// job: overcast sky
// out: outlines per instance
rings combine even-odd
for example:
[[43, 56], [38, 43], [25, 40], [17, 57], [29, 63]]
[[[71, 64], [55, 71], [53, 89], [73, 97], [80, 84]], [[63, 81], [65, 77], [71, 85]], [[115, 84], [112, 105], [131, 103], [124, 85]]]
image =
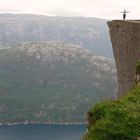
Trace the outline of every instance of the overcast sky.
[[81, 16], [94, 17], [110, 19], [117, 19], [122, 18], [122, 16], [120, 12], [121, 11], [125, 9], [129, 11], [128, 17], [129, 19], [133, 18], [138, 19], [140, 18], [140, 0], [0, 0], [0, 12], [4, 12], [21, 13], [40, 14], [54, 16]]

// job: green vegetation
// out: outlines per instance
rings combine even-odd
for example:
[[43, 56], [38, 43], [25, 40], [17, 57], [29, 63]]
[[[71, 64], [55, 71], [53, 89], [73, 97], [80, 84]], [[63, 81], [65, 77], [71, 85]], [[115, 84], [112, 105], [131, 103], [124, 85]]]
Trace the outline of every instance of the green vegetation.
[[137, 74], [140, 75], [140, 60], [139, 60], [136, 65], [136, 76]]
[[96, 105], [95, 107], [91, 108], [89, 112], [88, 113], [88, 131], [86, 135], [85, 136], [84, 140], [136, 140], [139, 135], [140, 137], [140, 86], [136, 86], [135, 88], [128, 92], [129, 93], [125, 96], [120, 98], [121, 99], [110, 101], [103, 101], [103, 102]]

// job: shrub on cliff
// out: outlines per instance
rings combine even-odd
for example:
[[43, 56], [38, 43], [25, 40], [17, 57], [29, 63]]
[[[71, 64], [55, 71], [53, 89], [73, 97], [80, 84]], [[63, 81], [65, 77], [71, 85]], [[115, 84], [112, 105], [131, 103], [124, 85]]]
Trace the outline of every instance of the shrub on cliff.
[[136, 74], [139, 74], [140, 76], [140, 59], [136, 64]]
[[95, 107], [91, 108], [89, 112], [88, 113], [88, 123], [89, 123], [88, 127], [88, 131], [85, 137], [85, 140], [136, 140], [139, 135], [140, 137], [140, 86], [137, 86], [127, 94], [128, 95], [117, 100], [111, 101], [105, 101], [96, 105]]

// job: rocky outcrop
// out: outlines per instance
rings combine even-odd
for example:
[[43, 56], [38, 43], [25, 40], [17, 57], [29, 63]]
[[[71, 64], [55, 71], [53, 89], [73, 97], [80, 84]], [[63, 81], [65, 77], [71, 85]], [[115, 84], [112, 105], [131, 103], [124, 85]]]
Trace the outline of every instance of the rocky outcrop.
[[126, 21], [118, 20], [112, 20], [114, 21], [109, 21], [108, 24], [109, 27], [111, 40], [113, 48], [114, 54], [115, 59], [117, 68], [118, 81], [119, 87], [118, 96], [122, 96], [127, 91], [132, 88], [134, 84], [135, 70], [135, 66], [138, 59], [140, 59], [140, 20], [130, 20]]

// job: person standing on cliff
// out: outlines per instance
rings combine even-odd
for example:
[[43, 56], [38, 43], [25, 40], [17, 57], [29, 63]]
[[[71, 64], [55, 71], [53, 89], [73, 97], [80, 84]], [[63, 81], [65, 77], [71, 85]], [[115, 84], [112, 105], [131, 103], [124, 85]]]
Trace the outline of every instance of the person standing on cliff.
[[126, 13], [127, 13], [129, 12], [125, 10], [122, 12], [120, 13], [123, 13], [123, 20], [127, 19], [126, 18]]

